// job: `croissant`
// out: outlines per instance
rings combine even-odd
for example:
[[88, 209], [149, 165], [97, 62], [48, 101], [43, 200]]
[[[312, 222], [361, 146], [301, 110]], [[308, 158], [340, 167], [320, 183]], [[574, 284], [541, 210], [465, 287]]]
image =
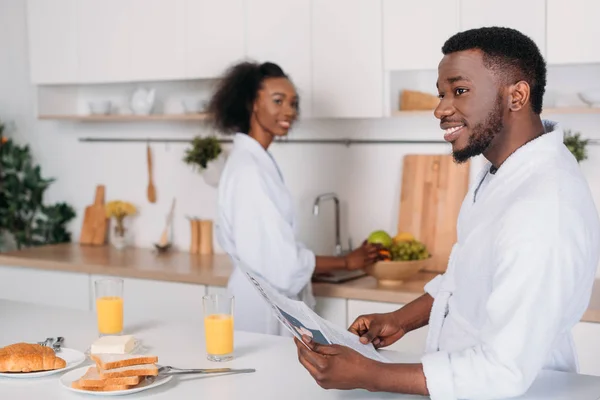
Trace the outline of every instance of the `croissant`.
[[58, 369], [66, 367], [66, 362], [61, 358], [56, 356], [52, 348], [36, 344], [22, 343], [17, 343], [1, 348], [0, 349], [0, 372], [30, 372], [52, 370]]

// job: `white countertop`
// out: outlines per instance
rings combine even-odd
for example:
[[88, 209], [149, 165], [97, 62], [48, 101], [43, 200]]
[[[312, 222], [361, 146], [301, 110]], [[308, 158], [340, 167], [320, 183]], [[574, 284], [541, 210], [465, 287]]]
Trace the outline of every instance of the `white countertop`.
[[[255, 368], [256, 373], [237, 375], [174, 377], [171, 381], [159, 387], [128, 396], [125, 398], [165, 399], [309, 399], [423, 399], [423, 397], [370, 392], [361, 390], [349, 391], [325, 390], [319, 387], [297, 360], [296, 347], [291, 339], [236, 331], [235, 342], [236, 359], [228, 363], [210, 363], [205, 357], [201, 308], [190, 305], [190, 320], [186, 324], [166, 323], [152, 319], [150, 309], [147, 316], [125, 316], [125, 333], [133, 334], [143, 342], [149, 353], [158, 355], [160, 364], [186, 368], [212, 368], [216, 367]], [[64, 346], [85, 351], [97, 336], [95, 315], [90, 312], [44, 307], [0, 300], [0, 347], [19, 341], [36, 342], [52, 336], [65, 336]], [[600, 400], [600, 377], [550, 372], [543, 372], [528, 393], [519, 399], [526, 400]], [[0, 399], [84, 399], [93, 397], [72, 392], [62, 387], [58, 381], [60, 373], [47, 377], [28, 380], [0, 378]], [[393, 358], [401, 362], [414, 362], [419, 356], [396, 353]]]

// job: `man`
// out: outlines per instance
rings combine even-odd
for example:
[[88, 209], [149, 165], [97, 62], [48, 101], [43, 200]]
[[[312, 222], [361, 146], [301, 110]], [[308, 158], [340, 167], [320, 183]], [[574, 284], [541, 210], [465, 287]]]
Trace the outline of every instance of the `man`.
[[577, 371], [577, 363], [571, 332], [587, 307], [599, 258], [600, 222], [589, 189], [575, 159], [563, 144], [563, 134], [556, 124], [540, 120], [546, 81], [546, 64], [533, 41], [515, 30], [495, 27], [470, 30], [454, 35], [443, 46], [437, 84], [440, 100], [434, 114], [438, 118], [446, 140], [451, 143], [454, 159], [460, 163], [481, 153], [489, 161], [471, 187], [463, 203], [457, 224], [457, 241], [452, 250], [446, 272], [427, 283], [424, 295], [394, 313], [360, 316], [349, 328], [365, 343], [371, 342], [378, 348], [390, 345], [410, 331], [430, 324], [426, 348], [420, 364], [384, 364], [368, 359], [345, 347], [319, 345], [305, 338], [313, 352], [296, 340], [300, 362], [323, 388], [362, 389], [428, 395], [433, 399], [477, 398], [506, 398], [524, 394], [542, 369]]

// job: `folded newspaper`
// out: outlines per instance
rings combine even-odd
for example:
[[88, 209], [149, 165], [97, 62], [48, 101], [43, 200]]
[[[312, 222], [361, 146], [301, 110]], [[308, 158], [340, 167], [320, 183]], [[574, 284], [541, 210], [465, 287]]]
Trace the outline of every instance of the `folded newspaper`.
[[346, 330], [340, 328], [322, 318], [307, 306], [304, 302], [290, 299], [282, 294], [270, 284], [249, 269], [250, 268], [238, 264], [265, 300], [271, 307], [278, 320], [296, 337], [302, 341], [301, 335], [308, 335], [316, 342], [322, 344], [336, 344], [346, 346], [351, 348], [368, 358], [383, 362], [391, 362], [378, 352], [372, 344], [364, 344], [359, 341], [359, 337]]

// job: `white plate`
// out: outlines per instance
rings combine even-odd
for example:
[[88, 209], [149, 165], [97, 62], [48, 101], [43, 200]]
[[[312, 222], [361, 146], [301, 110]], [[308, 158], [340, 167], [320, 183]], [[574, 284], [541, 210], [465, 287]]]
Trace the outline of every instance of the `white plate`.
[[90, 391], [82, 389], [76, 389], [71, 386], [72, 382], [77, 380], [85, 374], [90, 366], [84, 366], [64, 374], [60, 379], [60, 384], [69, 390], [80, 393], [103, 396], [114, 396], [131, 394], [153, 388], [164, 384], [171, 380], [173, 376], [172, 375], [151, 377], [152, 381], [145, 379], [139, 384], [136, 387], [124, 390], [112, 391]]
[[0, 373], [0, 377], [18, 378], [22, 379], [27, 378], [37, 378], [64, 372], [77, 366], [84, 362], [86, 358], [85, 354], [77, 350], [68, 348], [61, 347], [61, 351], [56, 352], [56, 356], [64, 359], [66, 363], [66, 367], [59, 369], [44, 371], [24, 373], [25, 372]]

